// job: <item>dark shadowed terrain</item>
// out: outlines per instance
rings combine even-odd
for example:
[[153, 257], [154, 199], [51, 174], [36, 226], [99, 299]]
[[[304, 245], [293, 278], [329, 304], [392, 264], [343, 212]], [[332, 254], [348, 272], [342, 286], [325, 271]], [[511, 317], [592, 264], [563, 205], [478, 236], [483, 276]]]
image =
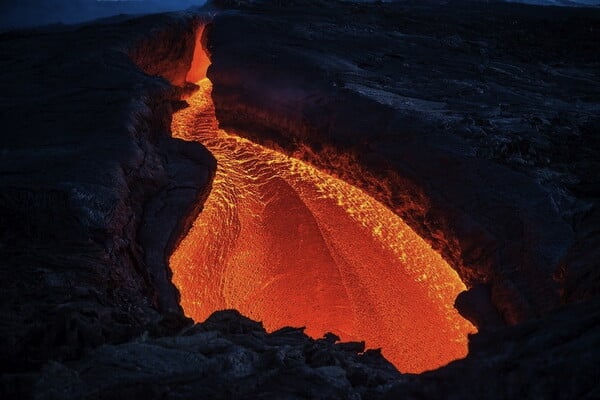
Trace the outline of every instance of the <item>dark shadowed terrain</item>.
[[[3, 398], [225, 398], [390, 398], [596, 398], [600, 396], [599, 201], [600, 140], [600, 12], [593, 9], [539, 8], [513, 4], [450, 2], [445, 4], [422, 2], [358, 4], [319, 0], [263, 1], [220, 0], [208, 10], [133, 18], [75, 27], [9, 32], [0, 35], [0, 268], [0, 392]], [[397, 372], [377, 351], [366, 351], [360, 343], [340, 343], [331, 335], [317, 341], [292, 328], [270, 333], [234, 311], [222, 312], [195, 326], [184, 316], [165, 261], [208, 197], [216, 161], [201, 145], [170, 138], [171, 115], [179, 106], [195, 44], [196, 27], [209, 23], [202, 40], [212, 60], [209, 70], [217, 116], [224, 128], [305, 160], [362, 188], [396, 212], [448, 260], [471, 290], [458, 297], [457, 308], [481, 329], [470, 341], [470, 356], [420, 376]]]

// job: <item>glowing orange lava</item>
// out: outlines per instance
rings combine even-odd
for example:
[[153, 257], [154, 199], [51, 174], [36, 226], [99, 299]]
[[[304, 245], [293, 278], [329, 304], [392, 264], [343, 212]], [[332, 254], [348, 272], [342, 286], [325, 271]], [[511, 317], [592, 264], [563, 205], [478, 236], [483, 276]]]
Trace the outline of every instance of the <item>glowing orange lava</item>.
[[199, 81], [206, 77], [206, 73], [209, 65], [210, 65], [210, 60], [204, 50], [201, 44], [201, 39], [203, 35], [204, 31], [204, 26], [197, 28], [195, 42], [196, 43], [190, 68], [186, 76], [186, 81], [194, 83]]
[[319, 338], [326, 332], [333, 332], [345, 340], [365, 340], [368, 348], [381, 348], [384, 355], [401, 371], [414, 373], [436, 368], [467, 354], [467, 334], [475, 331], [474, 327], [460, 316], [453, 307], [454, 299], [465, 287], [457, 275], [437, 253], [396, 215], [364, 192], [307, 164], [218, 129], [211, 96], [211, 83], [207, 78], [198, 83], [202, 88], [189, 99], [190, 107], [175, 113], [172, 127], [174, 136], [203, 143], [218, 160], [218, 168], [211, 193], [201, 214], [170, 260], [174, 282], [181, 292], [181, 304], [187, 314], [197, 321], [203, 320], [216, 310], [234, 308], [254, 319], [262, 321], [269, 331], [286, 326], [306, 326], [306, 334]]

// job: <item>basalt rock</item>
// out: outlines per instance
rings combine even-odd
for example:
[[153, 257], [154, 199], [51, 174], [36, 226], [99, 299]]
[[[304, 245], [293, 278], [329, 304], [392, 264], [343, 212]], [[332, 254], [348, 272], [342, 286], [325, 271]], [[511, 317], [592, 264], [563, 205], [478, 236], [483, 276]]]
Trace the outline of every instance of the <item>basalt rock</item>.
[[51, 363], [44, 368], [35, 383], [37, 395], [44, 399], [85, 398], [144, 398], [189, 399], [205, 398], [218, 399], [247, 398], [276, 399], [357, 399], [380, 398], [401, 375], [378, 352], [363, 352], [364, 348], [348, 347], [327, 339], [314, 340], [305, 335], [302, 329], [284, 329], [267, 334], [260, 324], [245, 318], [235, 311], [223, 311], [213, 314], [204, 324], [199, 324], [175, 336], [156, 339], [140, 338], [121, 345], [107, 345], [100, 347], [75, 363]]
[[214, 85], [213, 96], [219, 121], [224, 128], [295, 155], [360, 186], [394, 210], [446, 257], [469, 286], [489, 286], [489, 299], [507, 323], [512, 324], [545, 314], [566, 300], [572, 301], [598, 289], [600, 282], [589, 264], [598, 254], [595, 211], [598, 205], [597, 176], [600, 149], [594, 132], [599, 130], [600, 82], [597, 78], [600, 59], [592, 49], [599, 40], [600, 14], [598, 10], [542, 8], [511, 4], [404, 2], [366, 4], [311, 1], [288, 2], [224, 2], [234, 9], [217, 15], [207, 33], [212, 65], [208, 74]]
[[191, 322], [184, 316], [178, 302], [178, 293], [170, 282], [166, 260], [179, 235], [184, 233], [188, 220], [198, 213], [215, 169], [215, 159], [200, 145], [170, 138], [172, 103], [180, 99], [180, 90], [161, 77], [145, 74], [134, 62], [144, 65], [150, 54], [158, 53], [163, 59], [148, 70], [180, 82], [192, 58], [197, 20], [188, 14], [167, 17], [139, 19], [54, 30], [27, 31], [3, 34], [0, 38], [0, 72], [2, 123], [0, 170], [0, 264], [1, 318], [0, 362], [2, 373], [36, 368], [50, 360], [78, 359], [84, 351], [104, 343], [120, 343], [147, 330], [159, 334], [177, 331]]
[[468, 357], [463, 360], [456, 361], [441, 369], [404, 379], [386, 394], [387, 399], [409, 398], [420, 399], [454, 398], [459, 399], [473, 398], [506, 399], [520, 398], [545, 399], [593, 399], [600, 395], [598, 359], [600, 359], [600, 335], [598, 331], [600, 320], [600, 302], [597, 298], [589, 302], [560, 307], [542, 319], [537, 319], [509, 328], [501, 329], [472, 337]]

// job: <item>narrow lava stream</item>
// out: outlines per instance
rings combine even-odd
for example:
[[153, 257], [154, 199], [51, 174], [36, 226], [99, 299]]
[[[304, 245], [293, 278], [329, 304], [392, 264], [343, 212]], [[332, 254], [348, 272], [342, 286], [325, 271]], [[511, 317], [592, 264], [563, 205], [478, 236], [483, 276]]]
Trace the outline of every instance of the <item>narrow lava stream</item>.
[[362, 191], [307, 164], [219, 129], [211, 96], [211, 82], [206, 78], [197, 83], [202, 87], [187, 100], [191, 106], [174, 114], [172, 129], [175, 137], [199, 141], [211, 151], [219, 163], [212, 190], [201, 214], [170, 259], [174, 282], [181, 292], [181, 304], [187, 315], [200, 322], [217, 310], [233, 308], [250, 317], [263, 322], [268, 331], [287, 326], [305, 326], [307, 335], [320, 338], [325, 332], [333, 332], [346, 341], [365, 340], [368, 348], [382, 348], [382, 352], [400, 371], [416, 373], [436, 368], [467, 354], [467, 334], [475, 331], [474, 327], [460, 316], [453, 306], [455, 298], [465, 287], [454, 270], [394, 213]]

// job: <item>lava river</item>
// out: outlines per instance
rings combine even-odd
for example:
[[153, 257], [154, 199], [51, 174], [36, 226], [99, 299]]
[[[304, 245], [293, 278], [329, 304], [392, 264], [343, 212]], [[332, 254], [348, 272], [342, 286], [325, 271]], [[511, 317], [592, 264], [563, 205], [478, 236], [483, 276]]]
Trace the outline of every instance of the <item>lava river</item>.
[[326, 332], [333, 332], [344, 340], [365, 341], [368, 348], [381, 348], [384, 355], [402, 372], [420, 372], [441, 366], [467, 354], [467, 334], [476, 329], [453, 308], [454, 299], [465, 287], [453, 269], [394, 213], [362, 191], [307, 164], [219, 129], [211, 97], [211, 81], [204, 79], [199, 82], [201, 89], [187, 99], [191, 106], [175, 113], [172, 127], [174, 136], [188, 140], [197, 140], [207, 147], [217, 159], [218, 167], [211, 192], [202, 212], [189, 232], [170, 259], [174, 282], [181, 292], [181, 304], [187, 315], [200, 322], [217, 310], [233, 308], [250, 317], [263, 322], [268, 331], [287, 326], [305, 326], [307, 334], [319, 338]]

